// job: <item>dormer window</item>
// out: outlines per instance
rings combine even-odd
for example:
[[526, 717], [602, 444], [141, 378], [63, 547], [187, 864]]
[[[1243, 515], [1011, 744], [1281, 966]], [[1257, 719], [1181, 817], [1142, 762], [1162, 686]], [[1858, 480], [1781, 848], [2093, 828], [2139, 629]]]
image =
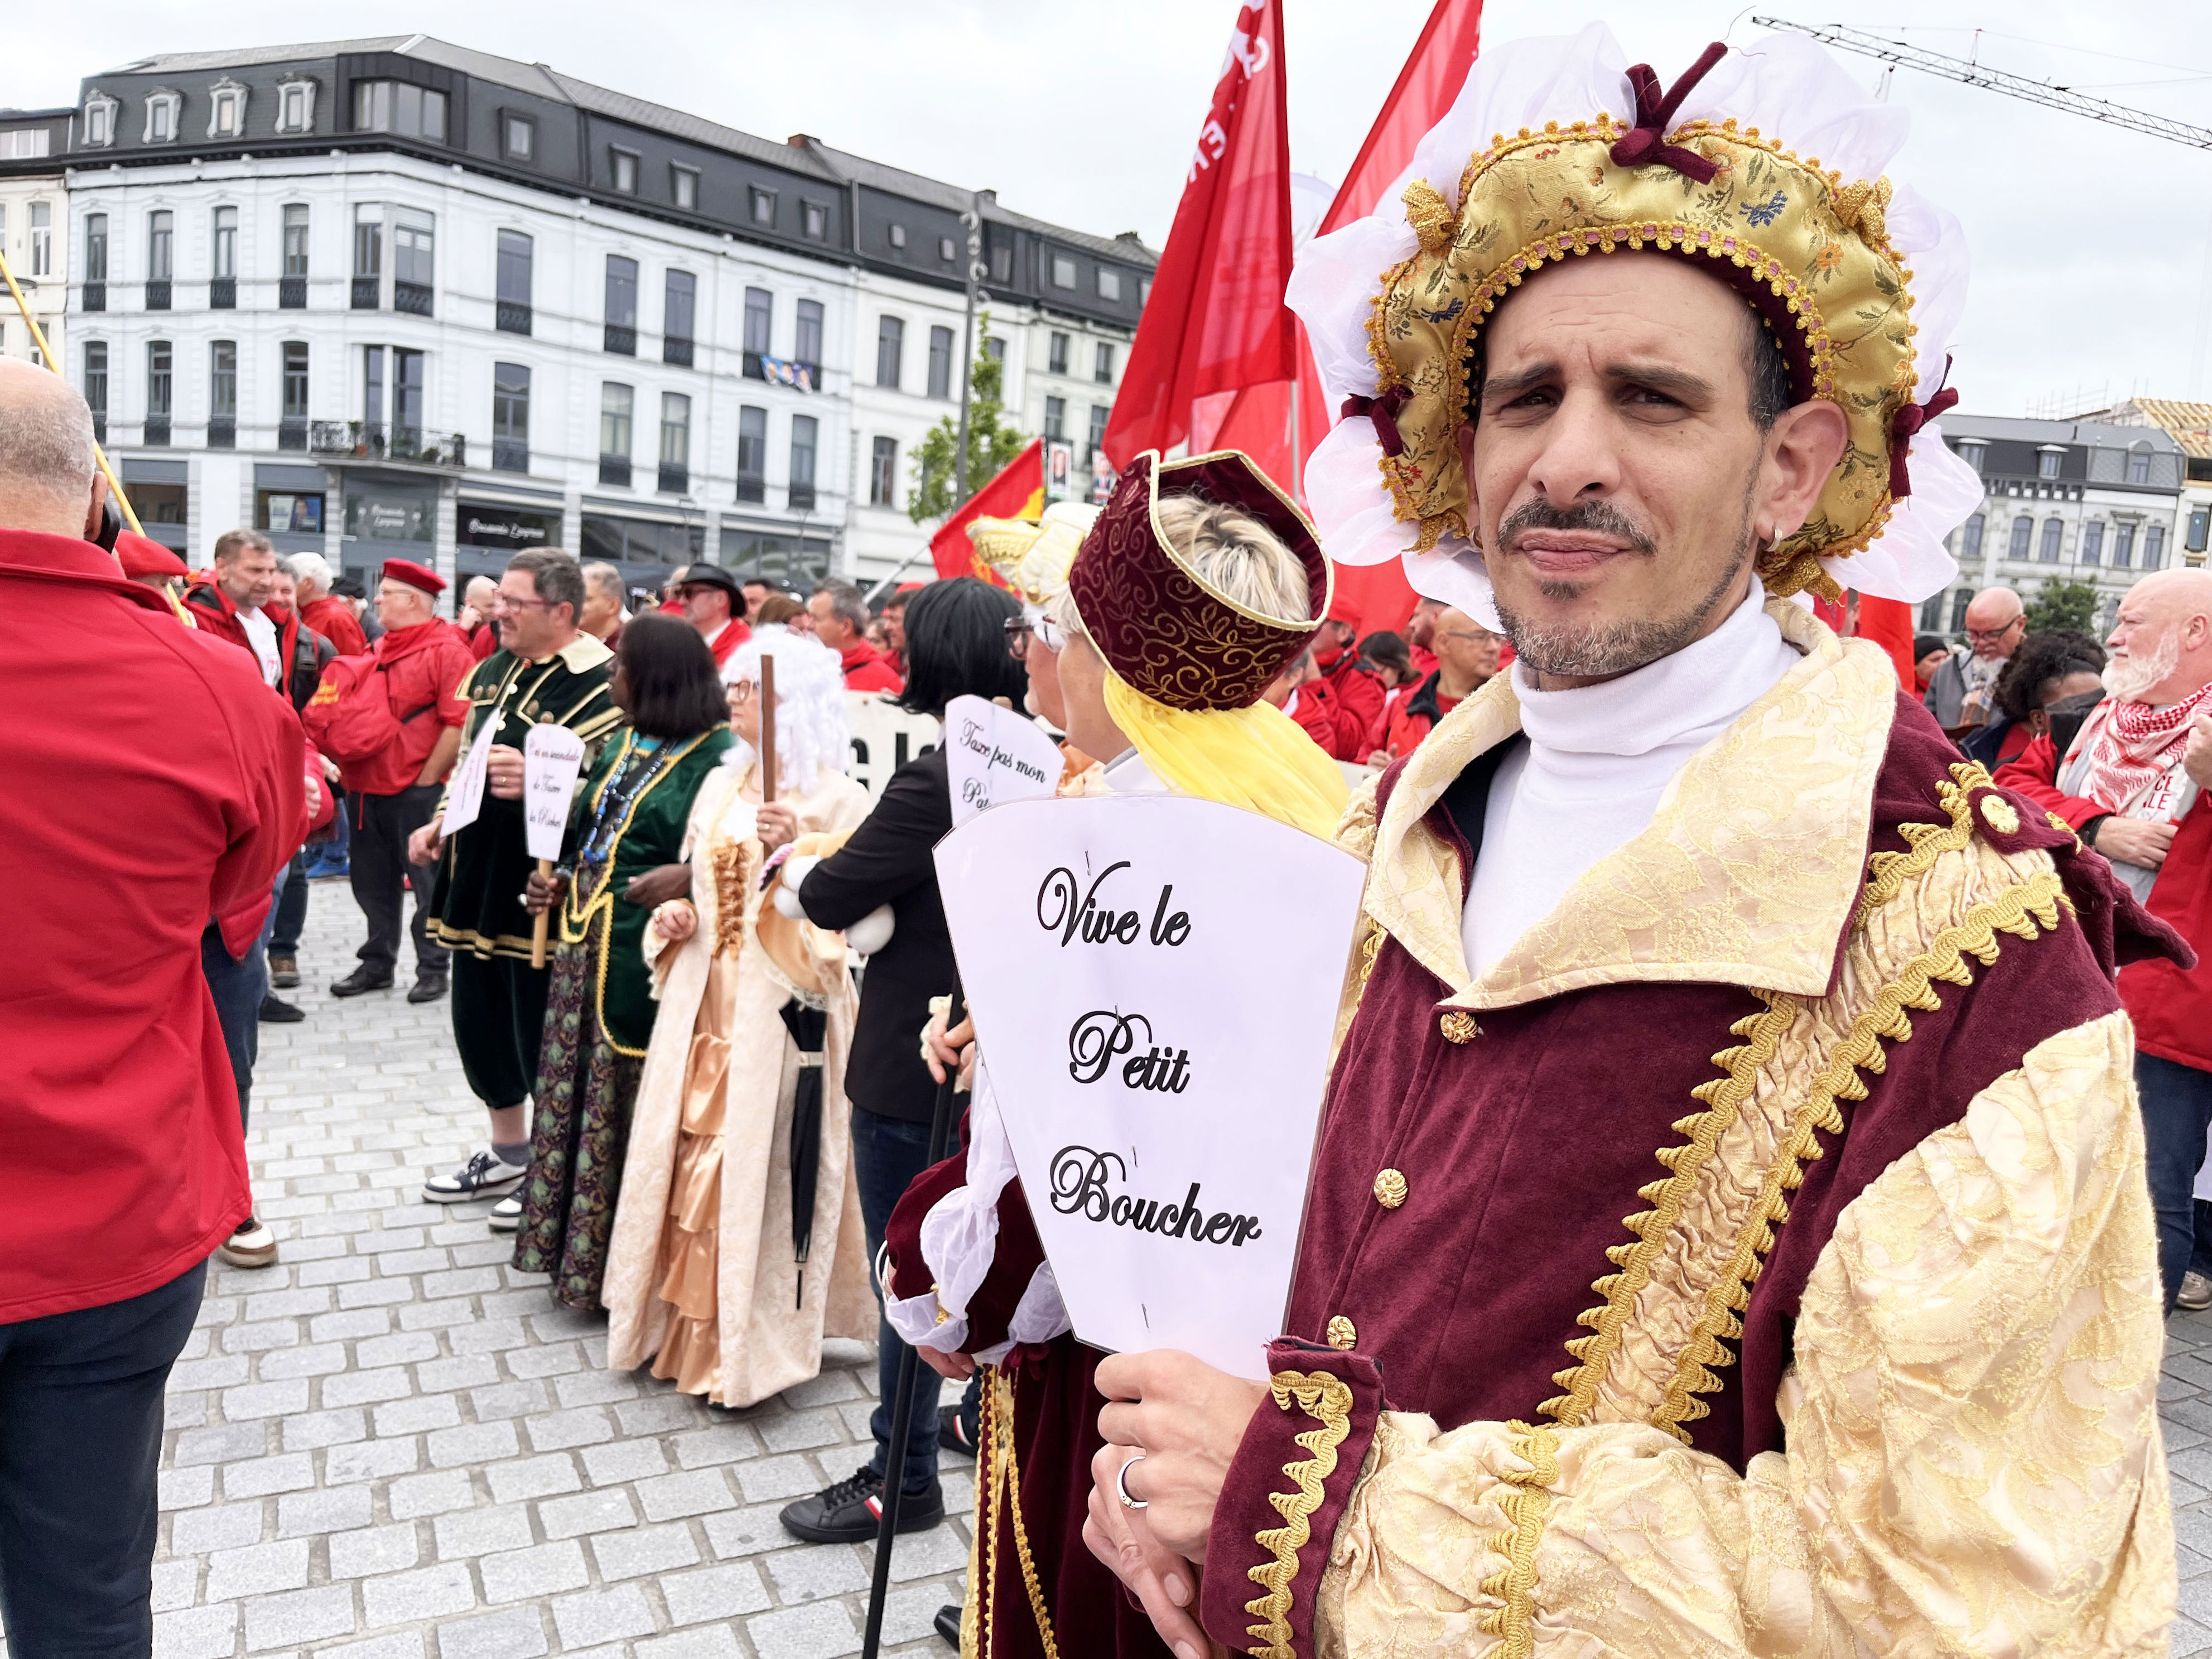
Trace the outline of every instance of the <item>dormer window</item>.
[[281, 80], [278, 85], [278, 104], [276, 130], [280, 134], [303, 134], [312, 131], [313, 126], [316, 83], [312, 78], [302, 76]]
[[1121, 274], [1116, 270], [1102, 266], [1097, 270], [1097, 279], [1098, 295], [1102, 300], [1110, 302], [1119, 302], [1121, 292]]
[[242, 136], [248, 88], [235, 81], [227, 79], [216, 83], [210, 90], [210, 112], [207, 136], [210, 138], [235, 138]]
[[148, 144], [173, 143], [179, 138], [182, 95], [173, 90], [161, 89], [149, 94], [144, 101], [145, 117], [142, 143]]
[[83, 143], [88, 147], [107, 147], [114, 142], [118, 100], [103, 94], [94, 93], [87, 98], [83, 112]]
[[764, 190], [756, 186], [749, 189], [750, 212], [753, 223], [773, 228], [775, 217], [776, 195], [774, 191]]
[[895, 250], [903, 250], [907, 245], [907, 233], [903, 224], [893, 223], [889, 228], [889, 245]]

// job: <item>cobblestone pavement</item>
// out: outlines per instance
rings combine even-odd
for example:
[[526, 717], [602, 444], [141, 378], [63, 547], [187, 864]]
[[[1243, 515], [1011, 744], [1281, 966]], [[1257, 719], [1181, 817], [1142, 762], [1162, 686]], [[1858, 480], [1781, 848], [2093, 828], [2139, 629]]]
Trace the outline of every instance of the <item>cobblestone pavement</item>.
[[[814, 1659], [859, 1650], [873, 1547], [799, 1546], [776, 1522], [781, 1504], [848, 1474], [865, 1460], [874, 1377], [872, 1346], [834, 1342], [815, 1381], [742, 1413], [719, 1412], [646, 1376], [604, 1370], [605, 1320], [556, 1309], [545, 1284], [507, 1267], [512, 1241], [489, 1234], [483, 1206], [431, 1206], [418, 1196], [425, 1172], [456, 1167], [483, 1139], [484, 1121], [457, 1066], [446, 1001], [411, 1007], [400, 990], [337, 1003], [326, 987], [351, 966], [361, 918], [343, 881], [315, 884], [302, 956], [304, 1024], [264, 1026], [249, 1148], [259, 1212], [281, 1239], [279, 1265], [252, 1273], [212, 1266], [207, 1303], [170, 1384], [154, 1590], [156, 1659], [224, 1659], [295, 1653], [362, 1659], [528, 1659], [555, 1653], [603, 1659]], [[884, 1651], [942, 1659], [949, 1651], [930, 1630], [936, 1608], [958, 1597], [968, 1549], [972, 1465], [945, 1460], [946, 1524], [898, 1540]]]

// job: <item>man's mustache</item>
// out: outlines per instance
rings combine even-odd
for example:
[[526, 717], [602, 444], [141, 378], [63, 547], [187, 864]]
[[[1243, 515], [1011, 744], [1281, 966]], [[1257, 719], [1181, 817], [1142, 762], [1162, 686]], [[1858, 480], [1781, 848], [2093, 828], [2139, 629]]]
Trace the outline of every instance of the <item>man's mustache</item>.
[[1540, 498], [1525, 503], [1508, 515], [1499, 527], [1499, 544], [1510, 550], [1522, 532], [1536, 529], [1592, 532], [1623, 539], [1644, 557], [1656, 556], [1656, 538], [1612, 504], [1602, 501], [1583, 501], [1562, 508]]

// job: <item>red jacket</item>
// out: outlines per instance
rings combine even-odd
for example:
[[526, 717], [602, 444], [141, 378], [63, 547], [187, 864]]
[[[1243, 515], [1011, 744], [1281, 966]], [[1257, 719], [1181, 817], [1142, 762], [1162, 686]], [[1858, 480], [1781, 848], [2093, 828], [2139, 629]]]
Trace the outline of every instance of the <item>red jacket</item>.
[[471, 662], [481, 662], [489, 659], [499, 647], [499, 639], [496, 623], [485, 620], [465, 632]]
[[[2201, 1070], [2212, 1071], [2212, 807], [2208, 807], [2208, 792], [2201, 791], [2179, 824], [2144, 905], [2150, 914], [2174, 928], [2197, 953], [2197, 965], [2185, 969], [2162, 958], [2129, 963], [2120, 970], [2121, 999], [2135, 1024], [2138, 1051]], [[2047, 735], [2035, 739], [2021, 756], [1997, 769], [1995, 781], [2061, 817], [2078, 833], [2094, 819], [2111, 815], [2108, 809], [2087, 798], [2067, 795], [2056, 784], [2061, 760]]]
[[343, 785], [350, 795], [392, 795], [414, 785], [445, 728], [464, 726], [471, 704], [462, 687], [475, 666], [466, 635], [454, 623], [436, 619], [386, 632], [375, 641], [372, 653], [384, 666], [383, 677], [392, 714], [402, 724], [398, 744], [369, 763], [343, 764]]
[[192, 607], [197, 630], [230, 642], [247, 653], [258, 671], [259, 659], [245, 630], [239, 608], [211, 578], [187, 587], [183, 602]]
[[300, 615], [307, 626], [330, 641], [337, 655], [343, 656], [365, 653], [368, 649], [368, 641], [347, 602], [333, 595], [325, 595], [301, 608]]
[[1325, 752], [1334, 757], [1339, 734], [1336, 708], [1332, 693], [1326, 680], [1317, 678], [1296, 687], [1285, 712]]
[[100, 548], [70, 538], [0, 529], [0, 703], [16, 715], [0, 725], [0, 842], [26, 879], [9, 914], [8, 949], [0, 954], [0, 1048], [10, 1062], [0, 1090], [0, 1161], [7, 1174], [0, 1222], [0, 1324], [112, 1303], [157, 1288], [204, 1259], [252, 1211], [236, 1091], [199, 957], [207, 918], [267, 892], [297, 843], [305, 816], [298, 722], [232, 646], [178, 624], [158, 594], [129, 581]]
[[1336, 739], [1329, 751], [1338, 759], [1364, 762], [1370, 751], [1367, 740], [1382, 712], [1385, 689], [1374, 672], [1360, 666], [1355, 652], [1344, 649], [1322, 672], [1332, 695], [1337, 726]]
[[1392, 703], [1385, 732], [1378, 746], [1387, 750], [1394, 760], [1408, 756], [1439, 720], [1458, 705], [1459, 699], [1444, 699], [1441, 694], [1441, 673], [1437, 670]]
[[751, 630], [748, 623], [740, 617], [732, 617], [709, 643], [710, 651], [718, 670], [725, 665], [738, 648], [750, 638]]
[[895, 695], [903, 690], [903, 680], [892, 668], [883, 653], [863, 637], [843, 647], [840, 654], [847, 690], [865, 692], [883, 692]]

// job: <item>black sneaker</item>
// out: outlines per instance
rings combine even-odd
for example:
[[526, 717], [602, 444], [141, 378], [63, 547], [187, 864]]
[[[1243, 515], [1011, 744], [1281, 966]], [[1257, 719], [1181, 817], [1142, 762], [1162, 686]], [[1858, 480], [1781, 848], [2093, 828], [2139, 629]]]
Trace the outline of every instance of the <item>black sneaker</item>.
[[380, 973], [364, 964], [331, 986], [331, 994], [336, 997], [347, 998], [373, 991], [392, 989], [395, 982], [393, 973], [388, 969]]
[[306, 1016], [302, 1009], [277, 997], [272, 993], [265, 993], [257, 1014], [260, 1023], [298, 1023], [305, 1020]]
[[438, 1000], [448, 994], [449, 977], [444, 973], [422, 973], [407, 994], [406, 1000], [411, 1004], [422, 1004]]
[[[425, 1181], [422, 1195], [429, 1201], [440, 1203], [463, 1203], [516, 1192], [527, 1172], [527, 1166], [508, 1165], [493, 1152], [487, 1150], [477, 1152], [465, 1166], [450, 1176], [433, 1176]], [[513, 1226], [499, 1230], [495, 1218], [495, 1230], [513, 1231]]]
[[[880, 1524], [880, 1479], [870, 1468], [863, 1467], [855, 1474], [815, 1495], [793, 1502], [781, 1511], [780, 1521], [788, 1532], [805, 1541], [822, 1543], [858, 1543], [875, 1539]], [[927, 1530], [944, 1521], [942, 1485], [933, 1479], [925, 1492], [906, 1494], [901, 1500], [897, 1531], [902, 1534]]]
[[974, 1425], [964, 1417], [962, 1405], [939, 1407], [939, 1443], [941, 1451], [972, 1459], [977, 1455], [973, 1435]]
[[936, 1632], [949, 1645], [957, 1650], [961, 1644], [962, 1607], [957, 1604], [950, 1604], [940, 1608], [935, 1616], [933, 1625]]

